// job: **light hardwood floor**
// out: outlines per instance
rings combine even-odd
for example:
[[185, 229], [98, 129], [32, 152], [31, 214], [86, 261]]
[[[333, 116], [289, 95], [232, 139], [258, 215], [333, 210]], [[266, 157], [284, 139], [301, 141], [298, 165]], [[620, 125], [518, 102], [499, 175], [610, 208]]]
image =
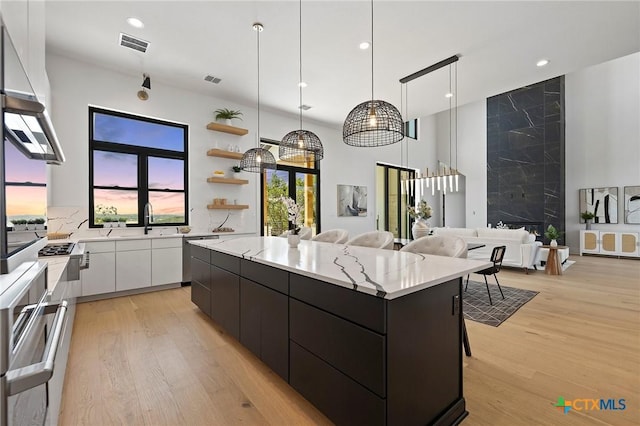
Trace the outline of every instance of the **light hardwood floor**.
[[[640, 425], [640, 261], [622, 259], [571, 256], [577, 262], [561, 276], [549, 276], [540, 271], [527, 275], [520, 271], [504, 269], [499, 275], [501, 285], [537, 290], [538, 295], [497, 328], [467, 320], [473, 356], [464, 360], [464, 392], [470, 414], [463, 425]], [[68, 425], [275, 425], [330, 424], [327, 419], [232, 338], [228, 337], [190, 302], [190, 287], [87, 303], [78, 305], [66, 378], [60, 424]], [[553, 406], [560, 395], [567, 400], [610, 398], [626, 400], [626, 411], [571, 411], [565, 415]]]

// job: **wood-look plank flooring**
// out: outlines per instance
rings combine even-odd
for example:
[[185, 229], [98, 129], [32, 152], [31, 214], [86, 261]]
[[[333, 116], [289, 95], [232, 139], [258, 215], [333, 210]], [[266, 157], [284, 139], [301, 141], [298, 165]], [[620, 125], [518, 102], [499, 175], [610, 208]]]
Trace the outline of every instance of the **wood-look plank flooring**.
[[[464, 360], [464, 393], [470, 415], [464, 420], [463, 425], [640, 425], [640, 262], [636, 260], [571, 256], [577, 262], [561, 276], [550, 276], [541, 271], [526, 274], [517, 270], [502, 270], [498, 276], [502, 285], [539, 291], [538, 295], [497, 328], [467, 320], [473, 356]], [[190, 302], [190, 287], [78, 304], [64, 389], [60, 425], [71, 425], [286, 425], [331, 424], [322, 414], [232, 338], [228, 336]], [[560, 395], [567, 400], [610, 398], [626, 400], [626, 411], [571, 411], [566, 415], [553, 406]]]

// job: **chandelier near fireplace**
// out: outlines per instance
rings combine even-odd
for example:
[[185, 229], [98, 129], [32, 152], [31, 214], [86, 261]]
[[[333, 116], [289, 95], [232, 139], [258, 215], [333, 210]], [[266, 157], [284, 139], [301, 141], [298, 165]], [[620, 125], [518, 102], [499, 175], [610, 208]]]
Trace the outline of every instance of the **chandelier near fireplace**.
[[[412, 80], [449, 65], [449, 91], [446, 95], [449, 100], [449, 165], [438, 161], [438, 166], [436, 170], [430, 172], [428, 168], [425, 169], [424, 173], [420, 170], [416, 172], [416, 178], [405, 180], [404, 184], [406, 193], [414, 195], [415, 199], [419, 199], [430, 190], [433, 196], [436, 190], [445, 194], [449, 192], [459, 191], [459, 171], [457, 167], [457, 124], [458, 114], [457, 101], [458, 97], [457, 78], [457, 62], [459, 58], [458, 54], [446, 59], [401, 79], [400, 81], [403, 85]], [[454, 138], [455, 140], [455, 168], [453, 162]]]

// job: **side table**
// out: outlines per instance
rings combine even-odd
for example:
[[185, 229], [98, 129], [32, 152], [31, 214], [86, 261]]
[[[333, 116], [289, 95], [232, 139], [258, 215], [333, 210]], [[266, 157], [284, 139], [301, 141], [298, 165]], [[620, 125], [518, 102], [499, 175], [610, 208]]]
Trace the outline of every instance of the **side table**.
[[559, 257], [558, 249], [564, 249], [568, 246], [560, 246], [542, 245], [541, 247], [549, 250], [549, 251], [545, 267], [545, 273], [549, 275], [562, 275], [562, 266]]

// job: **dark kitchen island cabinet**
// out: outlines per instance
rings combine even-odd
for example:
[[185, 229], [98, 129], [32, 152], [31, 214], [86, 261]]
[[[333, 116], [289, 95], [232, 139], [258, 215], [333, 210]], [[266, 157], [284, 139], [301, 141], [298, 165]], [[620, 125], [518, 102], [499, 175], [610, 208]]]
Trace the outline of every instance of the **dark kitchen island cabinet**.
[[[467, 415], [462, 390], [462, 347], [461, 276], [489, 266], [484, 262], [304, 241], [295, 249], [288, 248], [286, 238], [252, 237], [219, 242], [194, 242], [194, 269], [209, 251], [211, 312], [207, 314], [233, 336], [236, 321], [226, 322], [234, 308], [237, 294], [239, 341], [337, 424], [393, 425], [456, 424]], [[215, 292], [215, 280], [224, 282], [224, 291]], [[224, 270], [224, 279], [213, 276]], [[205, 313], [206, 303], [199, 304], [193, 300]], [[216, 309], [221, 309], [220, 319], [216, 319]], [[216, 292], [224, 297], [216, 301]], [[197, 286], [192, 292], [202, 292]]]

